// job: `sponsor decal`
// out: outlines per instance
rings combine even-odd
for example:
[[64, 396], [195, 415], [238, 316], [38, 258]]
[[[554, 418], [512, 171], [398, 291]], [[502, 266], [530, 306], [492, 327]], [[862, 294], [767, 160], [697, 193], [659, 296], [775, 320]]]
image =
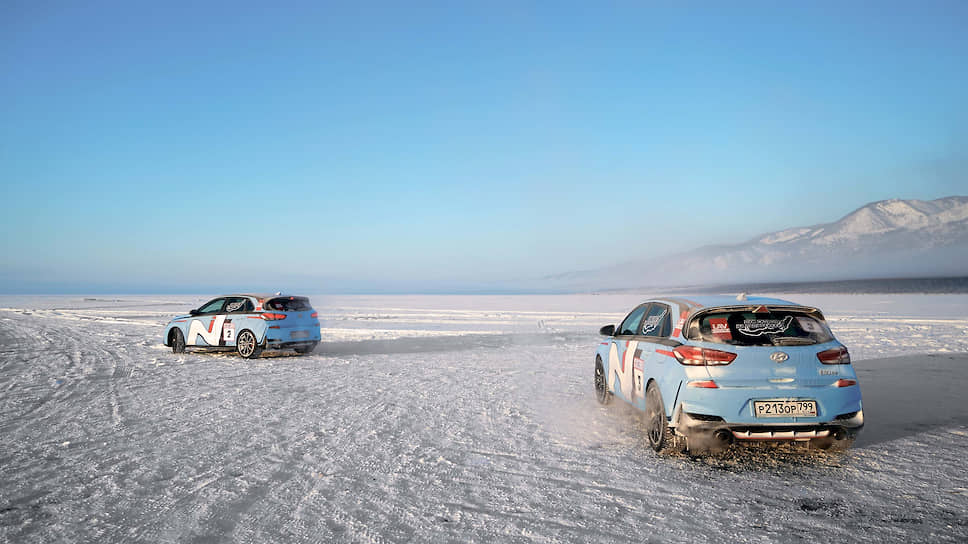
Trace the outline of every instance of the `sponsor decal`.
[[[627, 399], [631, 398], [633, 391], [633, 384], [634, 380], [633, 373], [634, 360], [641, 351], [637, 349], [638, 345], [637, 341], [624, 342], [620, 341], [612, 342], [609, 354], [608, 384], [611, 391], [620, 392], [623, 397]], [[626, 344], [624, 352], [620, 354], [619, 343]], [[618, 381], [618, 389], [616, 389], [616, 381]]]
[[234, 324], [230, 321], [226, 321], [223, 326], [223, 339], [226, 343], [235, 341], [235, 329]]
[[642, 335], [650, 335], [660, 324], [664, 318], [667, 312], [664, 309], [659, 315], [649, 316], [643, 324], [642, 329]]
[[225, 311], [228, 312], [234, 312], [238, 310], [244, 305], [244, 301], [237, 301], [229, 304], [225, 307]]
[[202, 319], [194, 319], [190, 322], [188, 334], [186, 340], [186, 345], [199, 345], [198, 339], [201, 338], [204, 343], [200, 345], [219, 346], [219, 339], [222, 334], [223, 324], [226, 316], [222, 315], [218, 315], [212, 317], [206, 326]]
[[727, 318], [710, 318], [709, 322], [712, 334], [719, 339], [728, 340], [732, 340], [732, 337]]
[[688, 315], [688, 310], [684, 310], [680, 312], [680, 317], [673, 332], [673, 336], [680, 336], [685, 323], [686, 318]]
[[822, 325], [812, 318], [808, 317], [797, 317], [797, 321], [799, 325], [802, 330], [808, 333], [815, 334], [819, 334], [823, 333]]
[[644, 366], [644, 362], [642, 358], [642, 349], [635, 349], [633, 361], [633, 381], [634, 385], [633, 398], [636, 396], [644, 396], [643, 384]]
[[793, 322], [793, 316], [787, 316], [781, 320], [779, 319], [748, 319], [736, 327], [737, 330], [747, 336], [759, 336], [769, 334], [781, 333], [787, 330]]

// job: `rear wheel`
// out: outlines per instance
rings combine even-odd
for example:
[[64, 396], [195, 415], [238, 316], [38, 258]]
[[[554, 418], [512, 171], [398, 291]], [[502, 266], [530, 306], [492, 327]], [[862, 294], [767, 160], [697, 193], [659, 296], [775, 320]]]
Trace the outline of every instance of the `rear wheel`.
[[595, 372], [594, 381], [596, 393], [596, 398], [599, 403], [604, 405], [610, 402], [612, 394], [608, 390], [606, 376], [604, 372], [602, 362], [600, 358], [596, 358]]
[[317, 347], [318, 343], [314, 341], [314, 343], [305, 346], [301, 346], [294, 348], [297, 353], [302, 354], [306, 354], [311, 352]]
[[647, 438], [650, 446], [655, 452], [660, 452], [667, 446], [671, 445], [672, 439], [664, 409], [664, 405], [658, 385], [653, 381], [648, 384], [646, 394], [646, 411], [645, 409]]
[[237, 353], [242, 357], [248, 359], [253, 359], [260, 356], [262, 349], [258, 344], [254, 335], [255, 334], [248, 330], [243, 330], [236, 338], [236, 343]]
[[815, 449], [835, 451], [844, 451], [850, 448], [854, 440], [847, 438], [838, 440], [832, 436], [827, 436], [825, 437], [810, 439], [810, 446]]
[[173, 353], [183, 353], [185, 350], [185, 340], [183, 334], [180, 329], [174, 328], [171, 333], [170, 344]]

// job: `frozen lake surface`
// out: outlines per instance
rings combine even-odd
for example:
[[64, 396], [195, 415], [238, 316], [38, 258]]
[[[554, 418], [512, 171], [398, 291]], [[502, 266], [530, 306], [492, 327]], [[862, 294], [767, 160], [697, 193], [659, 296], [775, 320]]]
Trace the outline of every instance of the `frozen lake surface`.
[[867, 426], [852, 450], [827, 454], [795, 445], [734, 447], [724, 455], [694, 459], [683, 455], [658, 457], [648, 448], [636, 412], [618, 403], [598, 406], [591, 382], [598, 327], [617, 322], [643, 295], [311, 297], [321, 316], [324, 342], [311, 356], [269, 356], [250, 362], [229, 354], [194, 352], [175, 355], [159, 343], [166, 320], [205, 301], [197, 296], [0, 297], [0, 542], [627, 542], [902, 542], [967, 542], [968, 534], [968, 295], [792, 295], [785, 298], [822, 307], [837, 337], [850, 348], [863, 391]]

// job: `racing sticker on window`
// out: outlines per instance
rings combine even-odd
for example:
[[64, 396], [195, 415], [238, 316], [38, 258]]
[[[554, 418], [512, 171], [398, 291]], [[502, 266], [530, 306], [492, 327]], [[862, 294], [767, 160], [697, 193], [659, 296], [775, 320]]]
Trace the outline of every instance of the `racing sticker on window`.
[[728, 340], [732, 340], [732, 336], [728, 324], [727, 318], [710, 318], [709, 322], [712, 334], [719, 339]]
[[225, 309], [226, 312], [233, 312], [237, 311], [243, 306], [244, 302], [245, 301], [236, 301], [227, 305]]
[[779, 319], [748, 319], [736, 327], [737, 330], [747, 336], [760, 336], [766, 334], [782, 333], [789, 328], [793, 320], [793, 316], [787, 316], [781, 320]]
[[649, 316], [643, 324], [642, 329], [642, 335], [650, 335], [659, 326], [661, 322], [664, 318], [667, 312], [664, 309], [659, 315]]
[[223, 324], [223, 342], [230, 342], [234, 341], [235, 337], [235, 328], [233, 322], [228, 321]]
[[797, 321], [799, 325], [802, 330], [808, 333], [815, 334], [822, 334], [823, 332], [822, 326], [815, 320], [809, 317], [797, 317]]

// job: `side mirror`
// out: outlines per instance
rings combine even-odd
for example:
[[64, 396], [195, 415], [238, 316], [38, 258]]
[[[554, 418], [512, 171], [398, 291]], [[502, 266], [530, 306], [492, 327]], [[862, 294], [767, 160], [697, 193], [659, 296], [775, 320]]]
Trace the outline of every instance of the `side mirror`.
[[604, 336], [614, 336], [615, 330], [615, 325], [606, 325], [599, 330], [600, 334]]
[[193, 309], [188, 313], [192, 316], [196, 316], [200, 314], [199, 313], [198, 309]]

